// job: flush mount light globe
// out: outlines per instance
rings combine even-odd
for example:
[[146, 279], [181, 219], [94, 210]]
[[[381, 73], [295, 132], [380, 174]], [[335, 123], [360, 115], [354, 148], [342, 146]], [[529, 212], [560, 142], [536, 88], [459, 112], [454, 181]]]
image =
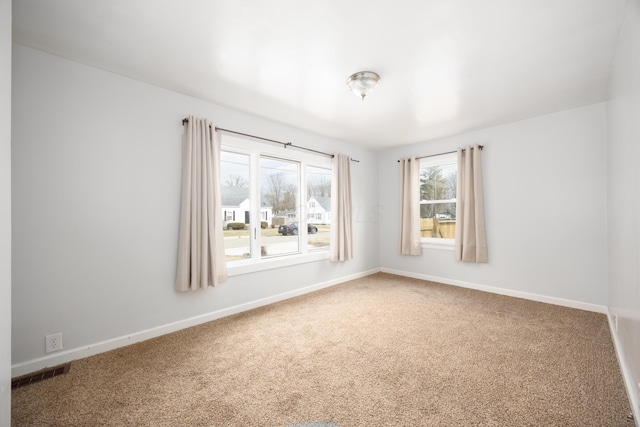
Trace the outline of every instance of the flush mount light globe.
[[370, 95], [379, 82], [380, 78], [378, 74], [374, 72], [366, 71], [353, 73], [347, 80], [347, 84], [350, 89], [355, 95], [360, 97], [363, 101], [366, 96]]

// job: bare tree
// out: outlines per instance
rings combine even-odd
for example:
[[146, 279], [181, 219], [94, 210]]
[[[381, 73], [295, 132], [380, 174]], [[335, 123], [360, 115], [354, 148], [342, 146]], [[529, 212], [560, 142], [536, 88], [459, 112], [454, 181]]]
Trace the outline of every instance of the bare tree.
[[443, 177], [441, 168], [437, 166], [429, 167], [421, 170], [420, 177], [420, 196], [421, 200], [439, 200], [447, 198], [449, 187], [444, 177]]
[[319, 175], [309, 175], [307, 182], [307, 197], [330, 197], [331, 193], [331, 179], [326, 175]]
[[271, 203], [274, 214], [277, 214], [286, 209], [283, 203], [283, 197], [286, 190], [287, 182], [283, 173], [269, 175], [264, 181], [264, 186], [262, 190], [264, 197]]
[[225, 186], [234, 187], [239, 187], [244, 188], [248, 187], [248, 182], [245, 178], [240, 175], [234, 174], [230, 174], [225, 177], [223, 181], [223, 185]]
[[297, 198], [297, 186], [294, 184], [289, 184], [285, 187], [283, 196], [282, 205], [284, 210], [295, 210], [296, 206]]
[[450, 198], [456, 198], [457, 196], [457, 174], [455, 173], [450, 173], [446, 178], [446, 183], [449, 189]]

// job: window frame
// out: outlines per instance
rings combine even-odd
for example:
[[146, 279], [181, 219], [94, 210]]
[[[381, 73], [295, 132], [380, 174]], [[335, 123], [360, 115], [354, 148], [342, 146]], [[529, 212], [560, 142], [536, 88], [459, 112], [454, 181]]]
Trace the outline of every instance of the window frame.
[[[420, 173], [424, 168], [454, 164], [457, 166], [457, 152], [449, 153], [425, 157], [420, 160]], [[422, 248], [454, 251], [455, 247], [455, 239], [445, 238], [420, 237], [420, 243]], [[451, 203], [456, 203], [457, 208], [457, 197], [453, 199], [438, 200], [428, 203], [424, 203], [420, 200], [419, 204]]]
[[[308, 246], [307, 217], [308, 210], [307, 206], [306, 171], [309, 166], [333, 170], [331, 157], [290, 149], [289, 150], [253, 139], [222, 133], [221, 138], [221, 151], [230, 152], [249, 156], [249, 181], [251, 212], [251, 224], [249, 237], [251, 257], [245, 260], [227, 262], [228, 275], [232, 276], [328, 259], [330, 255], [330, 245], [322, 248]], [[261, 236], [259, 224], [261, 220], [260, 203], [261, 199], [260, 190], [260, 157], [268, 157], [298, 163], [298, 173], [299, 199], [297, 204], [299, 237], [297, 252], [278, 256], [261, 257]]]

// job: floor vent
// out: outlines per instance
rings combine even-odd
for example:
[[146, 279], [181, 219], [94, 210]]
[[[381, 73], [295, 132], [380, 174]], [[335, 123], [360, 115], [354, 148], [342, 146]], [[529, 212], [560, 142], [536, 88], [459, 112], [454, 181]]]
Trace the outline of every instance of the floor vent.
[[44, 380], [59, 375], [66, 374], [70, 369], [70, 363], [66, 363], [55, 367], [49, 368], [36, 372], [19, 377], [13, 378], [11, 384], [12, 389], [20, 387]]

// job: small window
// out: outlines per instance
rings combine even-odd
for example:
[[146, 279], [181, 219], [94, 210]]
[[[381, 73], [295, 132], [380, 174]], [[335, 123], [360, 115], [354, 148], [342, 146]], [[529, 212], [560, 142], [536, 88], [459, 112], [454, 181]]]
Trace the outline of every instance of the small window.
[[420, 168], [420, 226], [421, 242], [428, 244], [454, 245], [456, 222], [457, 161], [456, 152], [421, 159]]

